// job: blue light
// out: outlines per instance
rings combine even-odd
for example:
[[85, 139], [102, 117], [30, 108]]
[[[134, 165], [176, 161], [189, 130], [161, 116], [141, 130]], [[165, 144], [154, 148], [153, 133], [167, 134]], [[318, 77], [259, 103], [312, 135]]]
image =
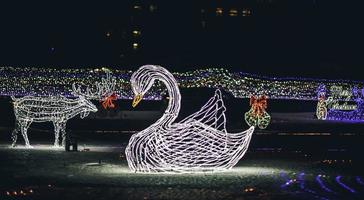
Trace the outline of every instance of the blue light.
[[335, 178], [336, 182], [344, 188], [352, 193], [356, 193], [356, 191], [348, 186], [346, 185], [342, 182], [341, 181], [340, 179], [343, 177], [339, 175], [340, 176], [338, 176]]
[[328, 192], [333, 193], [333, 191], [326, 186], [323, 182], [320, 177], [321, 177], [321, 175], [317, 175], [316, 178], [316, 180], [319, 184], [322, 189]]

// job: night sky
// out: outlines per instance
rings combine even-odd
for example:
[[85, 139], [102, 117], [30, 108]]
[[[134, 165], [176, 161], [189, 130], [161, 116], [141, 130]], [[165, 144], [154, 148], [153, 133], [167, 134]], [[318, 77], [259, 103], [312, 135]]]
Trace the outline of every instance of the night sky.
[[[299, 76], [329, 78], [343, 78], [363, 80], [360, 70], [364, 65], [363, 46], [363, 21], [364, 13], [361, 6], [353, 1], [321, 0], [254, 0], [242, 1], [128, 1], [93, 3], [86, 1], [56, 1], [38, 2], [30, 1], [2, 2], [0, 6], [0, 64], [15, 66], [58, 67], [76, 68], [90, 66], [108, 66], [119, 69], [135, 69], [143, 64], [160, 64], [172, 70], [184, 71], [196, 68], [217, 67], [227, 67], [234, 71], [242, 71], [273, 76]], [[216, 8], [223, 8], [223, 16], [216, 16]], [[251, 16], [241, 16], [244, 9], [251, 10]], [[238, 11], [238, 16], [229, 16], [231, 8]], [[132, 31], [141, 31], [139, 36]]]

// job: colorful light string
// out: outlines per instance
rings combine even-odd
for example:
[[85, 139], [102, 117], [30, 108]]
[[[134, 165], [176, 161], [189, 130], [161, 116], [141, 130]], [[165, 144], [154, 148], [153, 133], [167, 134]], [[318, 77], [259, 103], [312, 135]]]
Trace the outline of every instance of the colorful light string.
[[[351, 88], [344, 90], [339, 86], [331, 86], [329, 92], [324, 85], [320, 85], [317, 90], [318, 101], [316, 111], [316, 115], [318, 119], [325, 120], [329, 120], [352, 121], [364, 121], [364, 99], [363, 101], [364, 93], [364, 88], [359, 91], [357, 86], [355, 85]], [[326, 98], [327, 93], [332, 95]]]
[[[265, 94], [269, 99], [286, 99], [309, 100], [317, 100], [317, 94], [316, 89], [320, 84], [324, 84], [328, 87], [337, 86], [347, 89], [355, 87], [361, 88], [364, 86], [363, 82], [356, 81], [298, 78], [283, 78], [259, 76], [240, 72], [231, 72], [222, 68], [209, 68], [183, 72], [176, 72], [172, 73], [176, 79], [180, 88], [218, 88], [230, 92], [235, 98], [248, 98], [253, 95], [261, 95]], [[46, 96], [63, 95], [69, 97], [73, 97], [72, 92], [72, 84], [76, 83], [84, 85], [91, 85], [101, 77], [105, 77], [105, 70], [111, 72], [116, 79], [116, 94], [119, 99], [132, 99], [133, 95], [130, 86], [129, 81], [133, 72], [129, 70], [112, 70], [105, 67], [78, 69], [54, 69], [50, 68], [10, 67], [0, 67], [0, 96], [25, 96], [29, 95], [42, 96]], [[165, 93], [166, 89], [163, 84], [157, 83], [144, 98], [150, 100], [158, 100], [162, 99], [161, 94]], [[351, 100], [354, 100], [352, 96]]]
[[260, 128], [261, 129], [265, 129], [269, 124], [271, 119], [270, 115], [266, 112], [267, 104], [267, 96], [263, 95], [259, 97], [253, 96], [251, 96], [250, 100], [250, 104], [251, 108], [249, 111], [245, 113], [245, 119], [246, 123], [250, 126], [256, 126]]

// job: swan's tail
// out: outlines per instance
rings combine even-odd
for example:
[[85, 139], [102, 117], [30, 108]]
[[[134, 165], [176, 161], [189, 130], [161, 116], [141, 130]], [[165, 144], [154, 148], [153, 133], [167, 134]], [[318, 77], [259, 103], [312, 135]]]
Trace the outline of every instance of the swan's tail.
[[248, 149], [248, 147], [250, 143], [251, 138], [255, 129], [255, 126], [251, 126], [250, 128], [242, 132], [241, 132], [237, 134], [241, 137], [240, 142], [239, 142], [242, 147]]
[[243, 157], [248, 149], [251, 139], [253, 133], [256, 127], [252, 126], [250, 128], [242, 132], [238, 133], [234, 133], [229, 135], [230, 138], [235, 141], [235, 144], [232, 146], [233, 150], [232, 156], [229, 162], [228, 163], [226, 168], [229, 169], [236, 165], [239, 160]]
[[255, 126], [251, 126], [250, 128], [241, 132], [235, 133], [228, 133], [230, 138], [234, 141], [239, 141], [241, 142], [248, 139], [250, 136], [250, 139], [255, 129]]

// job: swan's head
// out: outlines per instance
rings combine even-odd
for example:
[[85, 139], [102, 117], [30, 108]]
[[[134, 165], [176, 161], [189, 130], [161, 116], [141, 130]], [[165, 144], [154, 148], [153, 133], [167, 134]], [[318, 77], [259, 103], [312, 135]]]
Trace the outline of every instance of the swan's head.
[[133, 108], [134, 106], [135, 108], [142, 99], [145, 93], [151, 88], [154, 83], [157, 74], [160, 70], [161, 67], [152, 65], [145, 65], [141, 67], [138, 70], [132, 74], [131, 79], [131, 87], [133, 91], [134, 95], [134, 98], [132, 104]]

